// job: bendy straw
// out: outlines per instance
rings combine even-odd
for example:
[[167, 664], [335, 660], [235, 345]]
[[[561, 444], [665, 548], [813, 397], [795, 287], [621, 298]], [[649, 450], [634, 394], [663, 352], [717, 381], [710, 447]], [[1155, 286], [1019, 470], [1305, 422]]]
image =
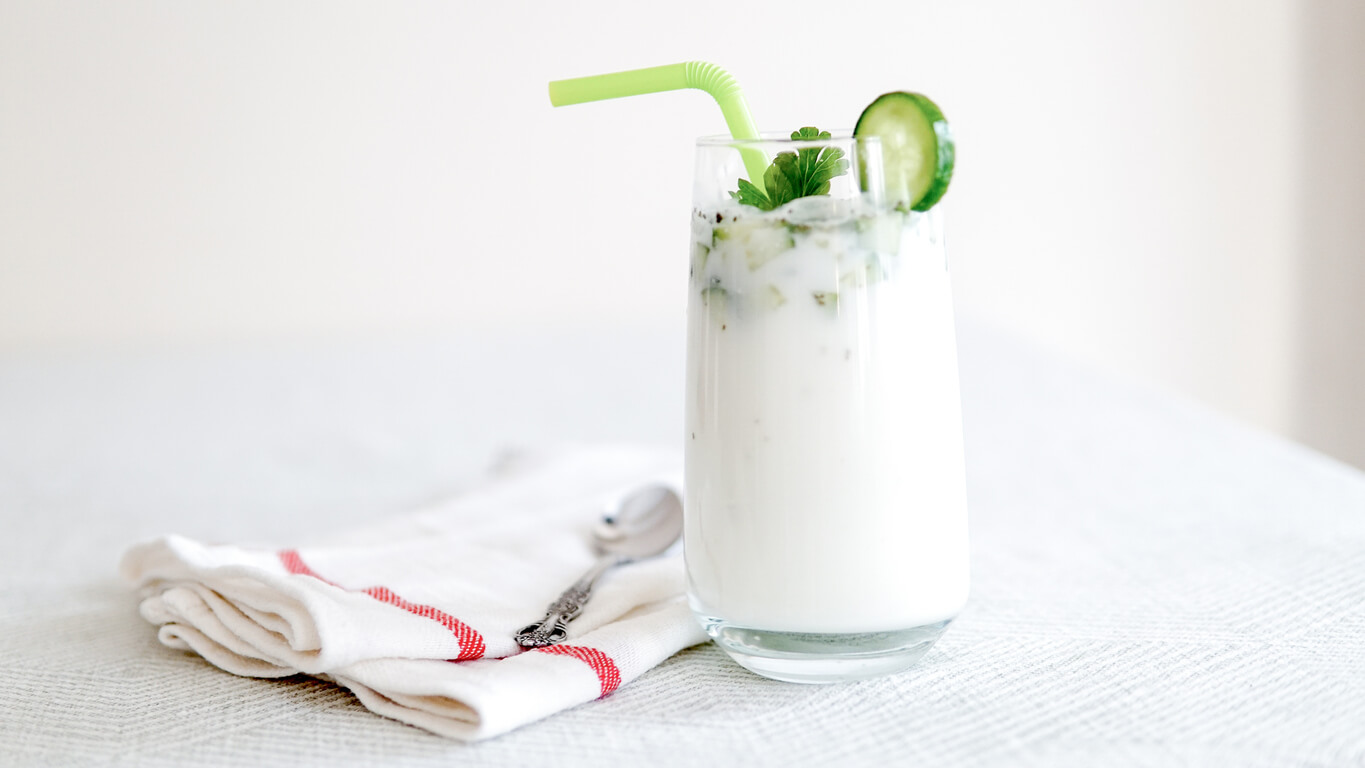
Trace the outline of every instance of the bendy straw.
[[[555, 106], [560, 106], [667, 91], [686, 89], [698, 89], [710, 94], [720, 107], [732, 137], [737, 140], [756, 140], [760, 138], [746, 100], [735, 78], [717, 65], [696, 61], [549, 82], [550, 101]], [[761, 188], [768, 162], [761, 152], [752, 148], [740, 147], [740, 152], [751, 182]]]

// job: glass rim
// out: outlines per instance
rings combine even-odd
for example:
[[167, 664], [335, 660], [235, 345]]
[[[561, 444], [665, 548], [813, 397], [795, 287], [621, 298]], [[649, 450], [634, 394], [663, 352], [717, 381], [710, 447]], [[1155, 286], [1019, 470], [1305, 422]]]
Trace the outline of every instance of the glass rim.
[[695, 143], [698, 148], [735, 148], [765, 146], [779, 146], [802, 147], [825, 146], [837, 142], [880, 143], [880, 138], [875, 136], [855, 137], [851, 129], [832, 130], [830, 139], [792, 139], [789, 132], [779, 132], [761, 131], [758, 139], [737, 139], [728, 134], [716, 134], [701, 136], [696, 139]]

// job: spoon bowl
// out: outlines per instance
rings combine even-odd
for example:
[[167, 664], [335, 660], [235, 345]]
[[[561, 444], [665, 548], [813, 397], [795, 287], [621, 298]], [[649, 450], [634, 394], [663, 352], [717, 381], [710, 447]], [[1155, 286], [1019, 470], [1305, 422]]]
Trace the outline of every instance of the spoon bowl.
[[593, 529], [594, 548], [599, 555], [613, 555], [629, 560], [654, 556], [668, 549], [681, 536], [683, 525], [682, 501], [676, 492], [664, 485], [649, 486], [634, 492], [620, 502], [617, 508], [603, 518]]

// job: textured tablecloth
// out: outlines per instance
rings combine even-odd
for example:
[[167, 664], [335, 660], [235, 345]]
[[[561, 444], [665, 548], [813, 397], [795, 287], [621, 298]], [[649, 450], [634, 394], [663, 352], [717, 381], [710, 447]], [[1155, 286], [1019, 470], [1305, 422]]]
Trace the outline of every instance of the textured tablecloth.
[[6, 353], [0, 364], [0, 764], [135, 764], [426, 765], [753, 764], [1075, 765], [1365, 766], [1365, 475], [1179, 400], [1077, 370], [970, 324], [961, 335], [974, 575], [971, 606], [917, 668], [891, 678], [829, 687], [790, 686], [749, 675], [710, 646], [684, 652], [612, 696], [483, 744], [464, 746], [370, 714], [341, 689], [305, 679], [267, 681], [233, 677], [158, 644], [113, 570], [118, 556], [130, 543], [172, 530], [206, 539], [293, 546], [322, 520], [351, 526], [457, 490], [503, 445], [570, 439], [671, 440], [681, 431], [681, 331], [362, 342], [258, 349]]

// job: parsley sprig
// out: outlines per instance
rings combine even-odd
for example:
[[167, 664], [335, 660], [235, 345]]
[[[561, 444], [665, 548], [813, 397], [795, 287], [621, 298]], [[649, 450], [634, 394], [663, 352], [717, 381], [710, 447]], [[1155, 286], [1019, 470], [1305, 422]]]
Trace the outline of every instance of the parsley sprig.
[[[828, 194], [831, 180], [847, 172], [849, 163], [842, 150], [832, 147], [812, 147], [778, 154], [764, 174], [764, 190], [746, 179], [739, 179], [738, 190], [729, 194], [742, 204], [753, 206], [765, 211], [774, 210], [798, 198]], [[804, 127], [790, 135], [792, 140], [807, 141], [826, 140], [832, 138], [832, 133], [812, 127]]]

